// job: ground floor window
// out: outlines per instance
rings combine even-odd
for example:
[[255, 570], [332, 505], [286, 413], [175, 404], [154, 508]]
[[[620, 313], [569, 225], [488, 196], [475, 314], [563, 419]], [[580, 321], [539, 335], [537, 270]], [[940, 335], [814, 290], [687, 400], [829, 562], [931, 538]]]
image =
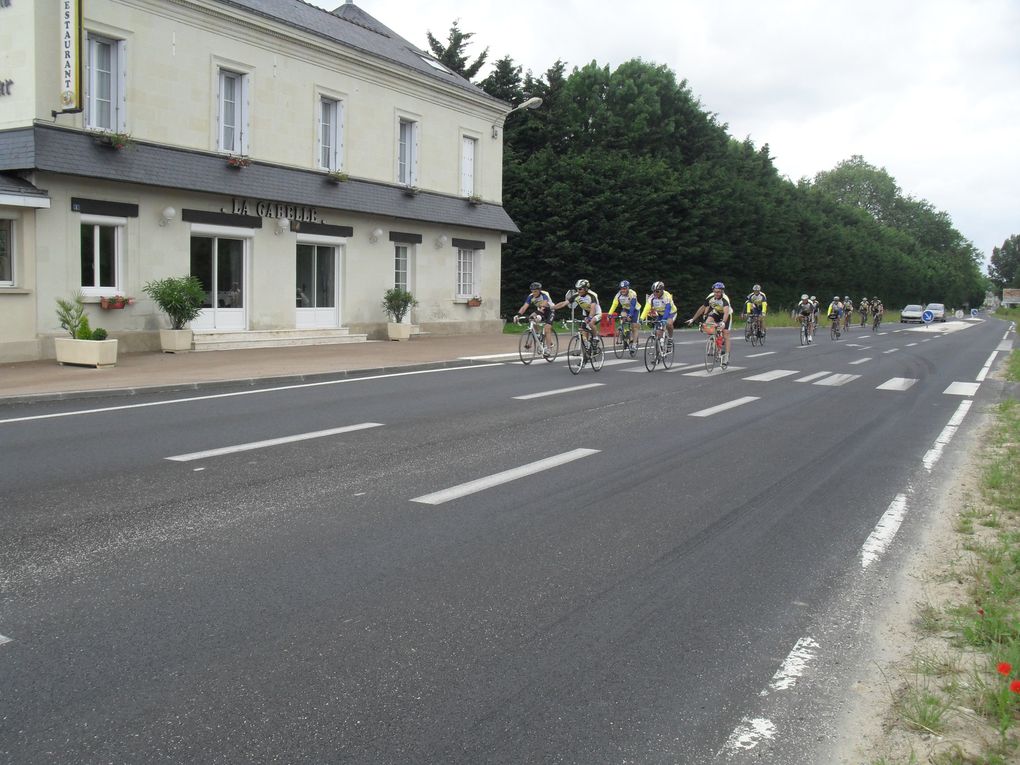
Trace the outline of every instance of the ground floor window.
[[192, 324], [192, 328], [202, 330], [242, 330], [246, 328], [246, 284], [246, 239], [195, 235], [191, 239], [190, 262], [190, 273], [199, 280], [206, 294], [202, 313]]
[[296, 307], [301, 308], [335, 308], [336, 298], [336, 277], [335, 273], [336, 247], [306, 244], [297, 244], [297, 278]]
[[14, 282], [13, 265], [13, 221], [8, 219], [0, 219], [0, 286], [13, 286]]
[[399, 244], [395, 246], [394, 273], [394, 287], [398, 289], [408, 290], [409, 252], [409, 246]]
[[121, 280], [121, 252], [125, 220], [83, 216], [80, 228], [80, 260], [81, 286], [84, 294], [90, 295], [107, 293], [118, 290]]
[[473, 297], [479, 294], [477, 279], [477, 250], [458, 249], [457, 272], [457, 297]]

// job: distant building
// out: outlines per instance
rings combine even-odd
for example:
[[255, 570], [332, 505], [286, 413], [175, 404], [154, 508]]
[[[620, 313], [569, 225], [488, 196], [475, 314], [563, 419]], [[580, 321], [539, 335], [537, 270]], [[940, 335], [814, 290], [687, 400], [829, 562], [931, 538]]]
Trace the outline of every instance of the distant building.
[[[207, 289], [206, 309], [194, 324], [197, 345], [342, 341], [384, 334], [383, 292], [397, 285], [409, 289], [420, 302], [408, 319], [422, 331], [437, 333], [498, 331], [501, 245], [517, 229], [502, 207], [502, 121], [511, 106], [487, 95], [348, 1], [331, 13], [297, 0], [87, 0], [79, 19], [80, 0], [38, 0], [0, 5], [0, 45], [7, 68], [0, 76], [0, 362], [53, 357], [52, 337], [60, 335], [54, 301], [82, 289], [92, 325], [106, 328], [125, 350], [156, 349], [164, 318], [140, 290], [155, 278], [194, 274]], [[118, 294], [137, 300], [124, 310], [102, 310], [99, 300]]]
[[1020, 306], [1020, 289], [1003, 289], [1001, 302], [1004, 307], [1013, 307]]

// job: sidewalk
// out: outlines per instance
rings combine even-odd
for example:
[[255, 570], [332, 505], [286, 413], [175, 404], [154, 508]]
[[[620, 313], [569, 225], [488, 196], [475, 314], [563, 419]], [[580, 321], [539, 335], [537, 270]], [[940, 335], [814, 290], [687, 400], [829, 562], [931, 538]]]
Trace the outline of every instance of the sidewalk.
[[0, 364], [0, 405], [44, 400], [80, 398], [113, 393], [132, 394], [208, 387], [240, 382], [251, 384], [269, 381], [288, 382], [391, 371], [434, 368], [484, 362], [462, 358], [516, 352], [518, 345], [518, 335], [478, 334], [472, 335], [419, 337], [406, 342], [372, 341], [364, 343], [164, 354], [159, 352], [121, 353], [114, 367], [102, 369], [61, 365], [53, 360]]

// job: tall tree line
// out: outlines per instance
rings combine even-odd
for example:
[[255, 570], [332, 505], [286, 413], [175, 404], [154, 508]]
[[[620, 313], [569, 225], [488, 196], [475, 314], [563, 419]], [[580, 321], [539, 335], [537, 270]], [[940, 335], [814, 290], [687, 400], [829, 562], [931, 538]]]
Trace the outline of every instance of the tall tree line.
[[[888, 173], [855, 156], [811, 180], [792, 182], [778, 174], [768, 148], [732, 138], [717, 117], [703, 109], [687, 84], [666, 67], [634, 59], [612, 70], [595, 62], [568, 71], [560, 60], [539, 76], [524, 72], [506, 55], [479, 84], [489, 94], [515, 105], [531, 95], [543, 98], [542, 108], [513, 114], [504, 128], [504, 206], [521, 230], [502, 250], [502, 306], [507, 315], [520, 305], [531, 281], [539, 280], [557, 296], [583, 276], [608, 298], [621, 279], [629, 279], [642, 295], [654, 280], [663, 280], [686, 312], [694, 309], [715, 281], [724, 281], [732, 298], [738, 299], [760, 282], [774, 306], [792, 306], [804, 291], [828, 300], [833, 295], [880, 296], [887, 305], [934, 301], [954, 306], [982, 303], [987, 282], [979, 270], [980, 254], [953, 226], [950, 217], [927, 202], [905, 195]], [[453, 25], [446, 60], [464, 62], [464, 33]]]

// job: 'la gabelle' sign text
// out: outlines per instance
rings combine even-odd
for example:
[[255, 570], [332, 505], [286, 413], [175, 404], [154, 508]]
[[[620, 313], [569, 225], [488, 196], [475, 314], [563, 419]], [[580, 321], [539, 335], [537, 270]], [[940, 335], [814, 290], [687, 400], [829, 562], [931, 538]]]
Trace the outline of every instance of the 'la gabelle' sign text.
[[316, 207], [287, 204], [262, 200], [255, 201], [246, 199], [233, 198], [229, 209], [222, 207], [220, 212], [238, 215], [255, 216], [265, 218], [286, 218], [292, 221], [315, 223], [322, 222]]

